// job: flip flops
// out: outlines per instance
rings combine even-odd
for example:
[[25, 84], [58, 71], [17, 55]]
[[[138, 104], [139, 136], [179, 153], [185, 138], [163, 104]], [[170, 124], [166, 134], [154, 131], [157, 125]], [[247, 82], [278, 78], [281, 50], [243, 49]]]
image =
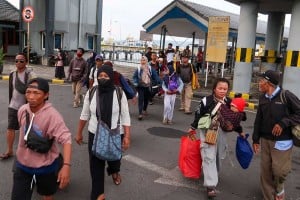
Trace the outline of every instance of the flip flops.
[[8, 153], [4, 153], [0, 155], [0, 160], [6, 160], [12, 157], [13, 157], [13, 155]]
[[112, 176], [113, 181], [115, 185], [120, 185], [122, 181], [121, 176], [119, 173], [113, 173]]

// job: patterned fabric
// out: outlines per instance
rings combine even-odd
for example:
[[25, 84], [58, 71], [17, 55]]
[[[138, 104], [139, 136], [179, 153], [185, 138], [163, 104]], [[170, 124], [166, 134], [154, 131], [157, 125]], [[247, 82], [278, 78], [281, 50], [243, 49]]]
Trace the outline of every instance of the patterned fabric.
[[241, 121], [243, 117], [243, 114], [239, 112], [235, 112], [230, 109], [227, 105], [223, 104], [222, 104], [218, 114], [218, 119], [220, 123], [220, 127], [221, 127], [223, 131], [228, 131], [228, 132], [232, 131], [237, 127], [239, 126]]

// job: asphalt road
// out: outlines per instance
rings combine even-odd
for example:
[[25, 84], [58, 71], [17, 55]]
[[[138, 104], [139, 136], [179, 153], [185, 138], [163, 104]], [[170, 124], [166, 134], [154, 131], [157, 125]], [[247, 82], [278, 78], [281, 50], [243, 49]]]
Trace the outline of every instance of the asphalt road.
[[[180, 137], [184, 135], [193, 118], [193, 115], [185, 115], [176, 109], [174, 115], [174, 125], [162, 125], [162, 117], [163, 103], [162, 98], [155, 98], [155, 105], [150, 105], [148, 109], [149, 115], [142, 121], [137, 121], [137, 106], [130, 105], [132, 124], [132, 144], [130, 149], [124, 153], [121, 170], [122, 180], [122, 184], [118, 186], [114, 185], [111, 178], [107, 176], [105, 182], [105, 189], [106, 199], [113, 200], [157, 200], [161, 199], [168, 200], [187, 200], [206, 199], [205, 188], [202, 186], [203, 178], [199, 180], [189, 180], [183, 177], [177, 167]], [[250, 166], [247, 170], [243, 170], [239, 165], [235, 157], [235, 149], [236, 133], [228, 133], [228, 147], [227, 156], [224, 160], [220, 175], [217, 199], [224, 200], [231, 200], [262, 199], [259, 186], [259, 155], [255, 156]], [[55, 200], [88, 200], [91, 186], [90, 180], [88, 160], [87, 145], [78, 146], [75, 142], [73, 145], [71, 184], [69, 186], [55, 195]], [[51, 85], [49, 101], [58, 109], [64, 118], [67, 125], [74, 136], [81, 109], [82, 108], [72, 108], [72, 101], [71, 86], [67, 85]], [[286, 183], [286, 188], [287, 200], [300, 200], [300, 149], [294, 148], [293, 166], [293, 170]], [[7, 123], [8, 87], [7, 81], [0, 81], [0, 152], [4, 152], [6, 147], [5, 136]], [[0, 200], [9, 200], [12, 186], [12, 169], [13, 159], [5, 161], [0, 161]], [[245, 131], [251, 133], [255, 113], [251, 111], [247, 113], [248, 117], [247, 122], [243, 123]], [[35, 192], [33, 200], [39, 199]], [[197, 106], [197, 102], [193, 102], [193, 107]], [[177, 99], [176, 108], [179, 108]], [[87, 135], [85, 135], [85, 141], [87, 141]], [[16, 148], [17, 142], [14, 143]]]

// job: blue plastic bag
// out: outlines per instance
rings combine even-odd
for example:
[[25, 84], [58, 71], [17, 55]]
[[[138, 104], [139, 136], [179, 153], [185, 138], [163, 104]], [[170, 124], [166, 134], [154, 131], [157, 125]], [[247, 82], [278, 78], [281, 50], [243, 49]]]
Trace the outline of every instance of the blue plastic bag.
[[249, 166], [253, 156], [253, 152], [250, 144], [247, 139], [249, 136], [249, 134], [246, 134], [246, 138], [244, 138], [240, 136], [237, 137], [236, 148], [236, 156], [239, 163], [243, 169], [247, 169]]

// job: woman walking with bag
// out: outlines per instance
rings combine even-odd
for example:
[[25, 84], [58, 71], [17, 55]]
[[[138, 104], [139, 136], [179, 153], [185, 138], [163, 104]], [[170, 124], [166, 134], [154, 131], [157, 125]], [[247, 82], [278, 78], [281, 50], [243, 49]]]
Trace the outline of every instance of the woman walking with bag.
[[147, 109], [149, 101], [151, 97], [152, 84], [153, 85], [157, 85], [161, 82], [159, 77], [156, 71], [149, 66], [147, 57], [146, 56], [142, 56], [141, 60], [141, 64], [138, 68], [134, 73], [133, 78], [133, 84], [137, 87], [138, 95], [138, 104], [139, 114], [138, 119], [141, 120], [143, 119], [143, 115], [147, 115]]
[[[199, 128], [200, 130], [200, 134], [201, 146], [201, 156], [203, 161], [202, 163], [204, 179], [204, 185], [207, 189], [207, 193], [208, 197], [216, 197], [216, 188], [218, 181], [218, 173], [220, 169], [221, 159], [224, 159], [226, 155], [226, 140], [225, 133], [220, 126], [219, 118], [220, 114], [219, 110], [222, 109], [230, 108], [231, 99], [226, 97], [229, 87], [229, 81], [224, 78], [219, 78], [214, 82], [213, 88], [212, 95], [207, 96], [202, 99], [195, 113], [195, 117], [193, 122], [189, 130], [189, 133], [194, 134], [196, 129]], [[207, 113], [209, 117], [205, 118]], [[209, 123], [210, 119], [212, 121]]]
[[[113, 179], [116, 185], [121, 184], [121, 178], [119, 173], [120, 169], [120, 159], [112, 161], [105, 160], [96, 156], [94, 150], [93, 144], [95, 135], [101, 126], [99, 120], [112, 131], [117, 130], [122, 138], [122, 150], [128, 149], [130, 144], [130, 118], [127, 99], [125, 93], [120, 89], [115, 87], [113, 83], [113, 69], [109, 66], [105, 65], [98, 69], [98, 86], [91, 88], [85, 97], [83, 108], [81, 114], [76, 137], [75, 139], [78, 144], [82, 144], [83, 138], [82, 132], [87, 121], [89, 120], [88, 131], [89, 133], [88, 146], [90, 162], [90, 171], [92, 182], [91, 200], [101, 200], [105, 199], [104, 192], [104, 185], [105, 163], [106, 161], [109, 165], [107, 170], [109, 174], [113, 174]], [[121, 126], [119, 130], [118, 127], [119, 123]]]

